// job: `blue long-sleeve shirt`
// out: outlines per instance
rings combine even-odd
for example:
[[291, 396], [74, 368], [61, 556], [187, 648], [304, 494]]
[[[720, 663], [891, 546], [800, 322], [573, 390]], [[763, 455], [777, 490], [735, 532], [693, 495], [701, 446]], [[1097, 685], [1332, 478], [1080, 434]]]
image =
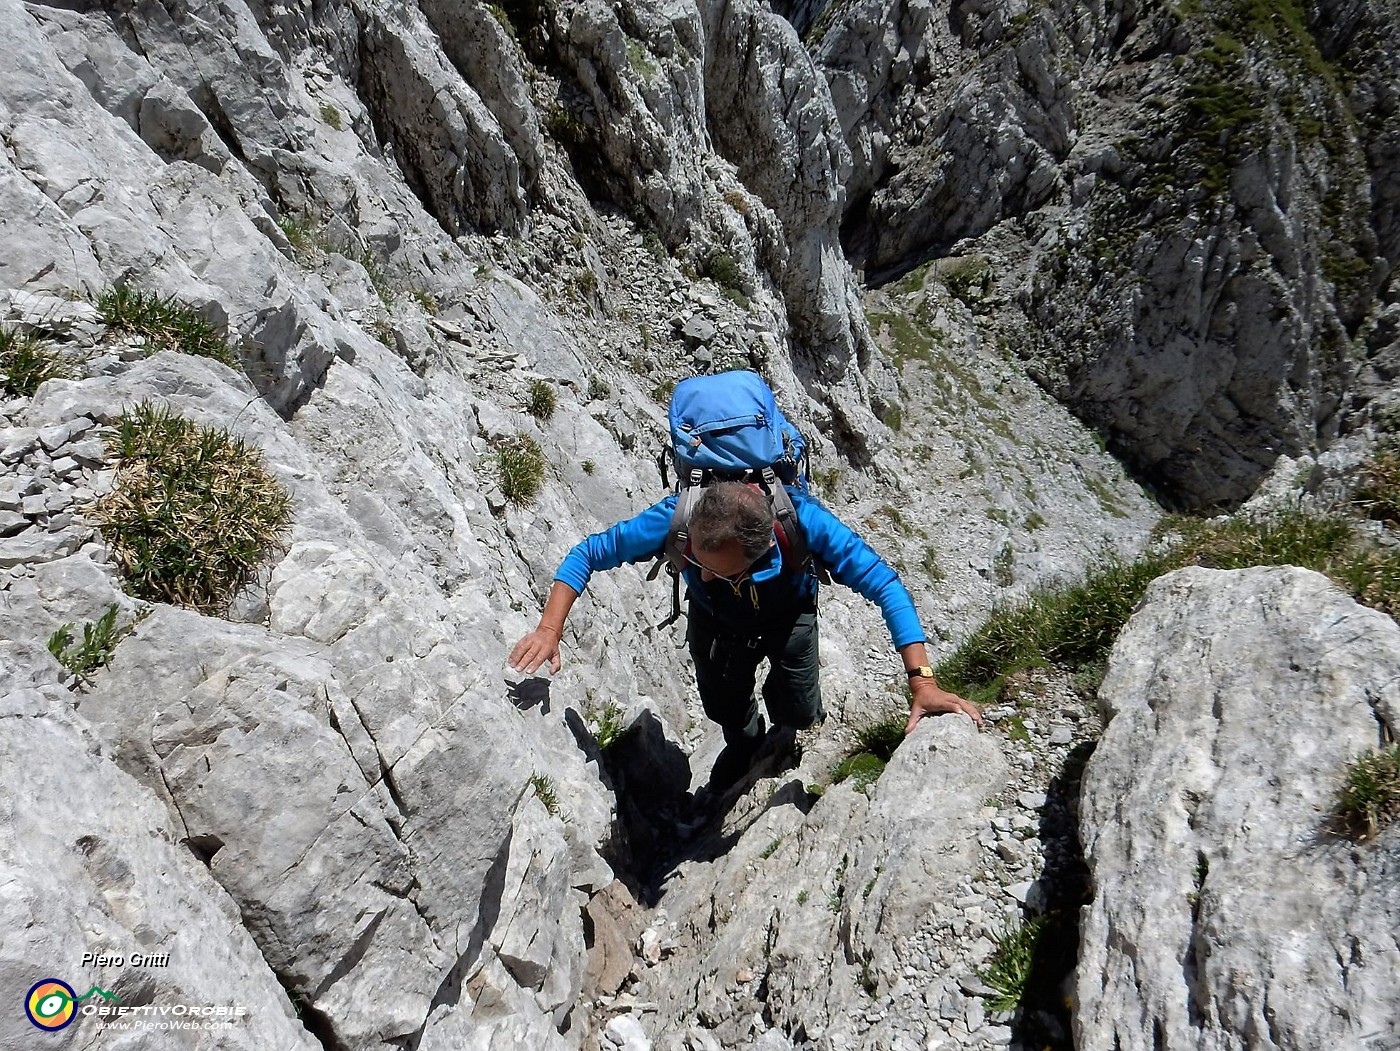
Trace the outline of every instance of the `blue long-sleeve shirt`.
[[[796, 489], [788, 488], [811, 553], [837, 583], [850, 587], [880, 607], [895, 648], [927, 640], [911, 597], [894, 570], [866, 542], [816, 499]], [[756, 634], [791, 612], [814, 607], [818, 581], [811, 572], [784, 572], [782, 547], [774, 545], [750, 567], [748, 575], [736, 584], [722, 579], [703, 581], [696, 566], [687, 566], [683, 572], [690, 600], [733, 625], [739, 633]], [[584, 539], [567, 554], [554, 577], [581, 595], [593, 572], [656, 558], [662, 554], [678, 496], [673, 494], [629, 519]]]

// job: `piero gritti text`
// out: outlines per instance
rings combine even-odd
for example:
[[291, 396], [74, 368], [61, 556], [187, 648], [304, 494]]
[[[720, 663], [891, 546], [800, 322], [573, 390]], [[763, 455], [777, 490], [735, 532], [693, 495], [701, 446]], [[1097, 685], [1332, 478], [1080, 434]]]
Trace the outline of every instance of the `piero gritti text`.
[[129, 955], [116, 954], [112, 955], [90, 953], [83, 953], [80, 966], [92, 966], [106, 968], [134, 967], [139, 968], [163, 968], [169, 965], [170, 953], [133, 953]]

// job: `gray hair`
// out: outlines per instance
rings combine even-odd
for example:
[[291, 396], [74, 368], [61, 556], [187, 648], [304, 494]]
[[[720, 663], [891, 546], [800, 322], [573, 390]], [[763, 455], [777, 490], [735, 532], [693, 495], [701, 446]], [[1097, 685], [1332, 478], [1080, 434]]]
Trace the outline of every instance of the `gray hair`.
[[732, 542], [737, 542], [747, 558], [756, 561], [772, 544], [774, 523], [769, 497], [761, 490], [741, 482], [716, 482], [705, 488], [692, 513], [689, 524], [692, 546], [699, 551], [716, 551]]

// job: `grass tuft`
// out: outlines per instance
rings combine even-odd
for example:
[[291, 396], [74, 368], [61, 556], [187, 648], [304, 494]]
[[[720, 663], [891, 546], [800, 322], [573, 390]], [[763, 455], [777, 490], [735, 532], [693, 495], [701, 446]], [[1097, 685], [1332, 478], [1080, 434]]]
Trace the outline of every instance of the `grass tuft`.
[[114, 333], [140, 336], [152, 352], [168, 349], [192, 355], [208, 357], [234, 367], [238, 365], [237, 356], [220, 332], [192, 309], [172, 297], [165, 297], [127, 285], [117, 285], [109, 288], [100, 294], [96, 305], [101, 320]]
[[1073, 585], [1036, 592], [1023, 601], [1000, 607], [936, 669], [943, 686], [984, 704], [996, 698], [1005, 679], [1018, 671], [1054, 665], [1065, 669], [1086, 685], [1096, 687], [1108, 650], [1154, 578], [1190, 564], [1220, 569], [1237, 569], [1260, 565], [1297, 565], [1327, 574], [1365, 603], [1389, 613], [1400, 612], [1400, 552], [1383, 552], [1368, 546], [1348, 519], [1293, 510], [1262, 520], [1234, 519], [1209, 521], [1176, 517], [1164, 524], [1178, 539], [1169, 549], [1130, 561], [1108, 556]]
[[1386, 451], [1378, 454], [1367, 461], [1363, 466], [1362, 481], [1356, 492], [1357, 503], [1370, 518], [1382, 521], [1394, 528], [1400, 528], [1400, 451]]
[[304, 265], [330, 250], [324, 225], [314, 216], [303, 214], [287, 214], [279, 218], [277, 224], [287, 240], [295, 258]]
[[502, 491], [508, 500], [520, 506], [531, 504], [542, 488], [546, 464], [542, 450], [536, 441], [528, 435], [520, 435], [497, 446], [496, 450], [497, 468]]
[[551, 816], [559, 816], [562, 811], [553, 779], [537, 772], [529, 778], [529, 784], [535, 795], [540, 801]]
[[734, 291], [742, 291], [743, 277], [742, 270], [736, 258], [730, 253], [723, 251], [716, 251], [707, 258], [704, 272], [722, 288]]
[[9, 328], [0, 327], [0, 387], [9, 397], [31, 397], [41, 384], [49, 379], [70, 377], [72, 373], [68, 366], [48, 342], [27, 334], [21, 334]]
[[993, 1011], [1006, 1012], [1014, 1011], [1021, 1004], [1030, 977], [1037, 945], [1045, 921], [1040, 917], [1007, 925], [997, 937], [994, 951], [985, 968], [976, 969], [976, 976], [995, 990], [995, 995], [987, 998], [987, 1004]]
[[904, 737], [905, 718], [892, 717], [859, 729], [856, 733], [857, 743], [837, 765], [833, 770], [832, 783], [840, 783], [850, 779], [856, 789], [863, 792], [879, 778]]
[[118, 463], [114, 489], [94, 506], [95, 517], [132, 592], [143, 599], [175, 603], [204, 612], [223, 612], [238, 590], [253, 579], [259, 563], [284, 539], [291, 520], [291, 497], [267, 471], [259, 451], [223, 430], [203, 427], [160, 406], [145, 402], [128, 409], [117, 421], [110, 448]]
[[1371, 841], [1386, 827], [1400, 817], [1400, 744], [1394, 744], [1356, 758], [1347, 771], [1334, 808], [1335, 821], [1341, 832], [1359, 842]]
[[602, 400], [609, 397], [612, 392], [608, 383], [596, 374], [590, 376], [587, 388], [587, 400], [592, 401]]
[[605, 750], [622, 736], [623, 730], [622, 720], [624, 711], [613, 701], [599, 707], [589, 706], [585, 711], [586, 720], [599, 748]]
[[530, 380], [526, 405], [526, 410], [529, 414], [542, 422], [546, 422], [551, 419], [557, 409], [557, 393], [554, 386], [546, 380], [537, 378]]

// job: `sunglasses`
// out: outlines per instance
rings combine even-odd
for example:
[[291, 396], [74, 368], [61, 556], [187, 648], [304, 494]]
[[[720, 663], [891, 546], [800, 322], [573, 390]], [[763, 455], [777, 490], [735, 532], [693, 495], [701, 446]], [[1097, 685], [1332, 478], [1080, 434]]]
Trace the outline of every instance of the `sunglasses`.
[[687, 551], [684, 556], [688, 563], [718, 579], [724, 580], [732, 584], [740, 581], [747, 576], [756, 563], [762, 556], [749, 562], [737, 573], [728, 575], [717, 572], [709, 566], [700, 561]]

